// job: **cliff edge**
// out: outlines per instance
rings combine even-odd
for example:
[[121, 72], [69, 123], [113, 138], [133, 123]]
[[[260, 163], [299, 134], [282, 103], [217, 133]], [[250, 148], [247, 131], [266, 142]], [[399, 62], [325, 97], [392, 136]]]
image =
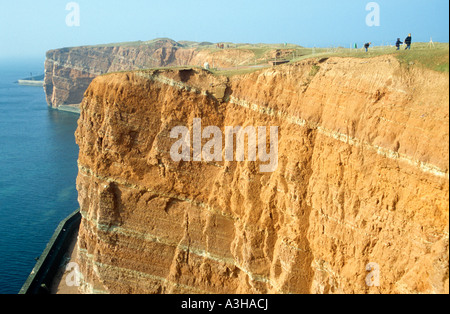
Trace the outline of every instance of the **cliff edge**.
[[[216, 49], [212, 43], [179, 43], [170, 39], [158, 39], [145, 42], [135, 42], [56, 49], [47, 52], [45, 64], [45, 77], [44, 88], [48, 105], [54, 108], [62, 106], [74, 105], [78, 106], [82, 101], [84, 93], [94, 78], [102, 74], [124, 71], [129, 71], [152, 68], [178, 66], [196, 66], [203, 67], [206, 61], [212, 66], [222, 68], [234, 67], [251, 62], [255, 62], [260, 59], [271, 58], [273, 53], [278, 51], [269, 47], [261, 48], [254, 48], [250, 45], [245, 45], [251, 49], [242, 48], [237, 45], [233, 48], [225, 49]], [[287, 49], [285, 53], [294, 51]], [[255, 54], [256, 50], [260, 54]]]
[[[449, 76], [445, 74], [401, 65], [395, 57], [384, 56], [371, 59], [336, 58], [303, 61], [230, 78], [218, 76], [199, 69], [137, 71], [100, 76], [94, 80], [85, 93], [76, 138], [80, 149], [77, 185], [82, 219], [77, 245], [78, 259], [83, 277], [82, 292], [133, 293], [448, 293], [449, 277], [449, 107]], [[226, 126], [278, 126], [278, 165], [273, 173], [260, 172], [261, 161], [174, 162], [170, 152], [175, 140], [169, 135], [175, 126], [187, 126], [191, 131], [195, 118], [201, 118], [202, 127], [218, 126], [223, 132]], [[379, 279], [378, 283], [367, 283], [367, 278]], [[367, 277], [376, 270], [378, 277]]]

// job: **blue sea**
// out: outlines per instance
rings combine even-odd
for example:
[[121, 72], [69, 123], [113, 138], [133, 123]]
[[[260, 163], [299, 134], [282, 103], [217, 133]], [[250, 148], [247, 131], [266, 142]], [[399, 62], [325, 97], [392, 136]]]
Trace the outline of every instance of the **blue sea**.
[[46, 103], [43, 87], [21, 86], [13, 82], [29, 76], [31, 71], [33, 75], [44, 74], [43, 60], [17, 60], [5, 61], [0, 60], [0, 294], [14, 294], [18, 293], [45, 247], [61, 220], [78, 208], [76, 185], [78, 148], [75, 142], [74, 133], [77, 126], [78, 115], [49, 109]]

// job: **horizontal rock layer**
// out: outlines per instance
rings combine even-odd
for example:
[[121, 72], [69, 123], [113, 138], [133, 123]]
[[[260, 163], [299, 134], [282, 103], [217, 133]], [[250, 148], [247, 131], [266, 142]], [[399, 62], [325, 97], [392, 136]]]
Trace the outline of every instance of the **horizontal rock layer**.
[[[134, 293], [448, 293], [449, 133], [448, 76], [430, 71], [402, 67], [394, 57], [381, 57], [372, 59], [344, 59], [312, 60], [277, 67], [229, 79], [212, 75], [200, 70], [139, 71], [106, 75], [95, 79], [86, 92], [76, 135], [80, 150], [77, 185], [83, 218], [77, 244], [85, 292]], [[260, 161], [173, 162], [169, 151], [176, 140], [169, 137], [174, 126], [192, 127], [195, 118], [202, 118], [202, 127], [217, 126], [224, 132], [225, 126], [279, 126], [278, 168], [272, 173], [260, 173]], [[366, 283], [368, 263], [377, 263], [380, 273], [380, 286], [370, 287]]]

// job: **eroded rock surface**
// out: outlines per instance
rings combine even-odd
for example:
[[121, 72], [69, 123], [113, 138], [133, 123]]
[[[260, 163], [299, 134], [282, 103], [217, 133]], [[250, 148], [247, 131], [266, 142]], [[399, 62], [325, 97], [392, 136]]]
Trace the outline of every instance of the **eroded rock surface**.
[[[344, 59], [312, 60], [277, 67], [233, 78], [215, 77], [202, 70], [139, 71], [106, 75], [95, 79], [86, 92], [76, 136], [80, 149], [77, 185], [83, 218], [78, 239], [78, 259], [84, 276], [82, 292], [140, 293], [448, 293], [449, 132], [449, 75], [402, 67], [392, 56], [370, 59]], [[279, 165], [274, 173], [260, 173], [259, 162], [174, 162], [170, 156], [170, 148], [176, 140], [170, 138], [171, 128], [181, 125], [191, 127], [195, 118], [202, 118], [202, 126], [279, 126]], [[368, 287], [366, 265], [376, 263], [380, 269], [380, 287]]]

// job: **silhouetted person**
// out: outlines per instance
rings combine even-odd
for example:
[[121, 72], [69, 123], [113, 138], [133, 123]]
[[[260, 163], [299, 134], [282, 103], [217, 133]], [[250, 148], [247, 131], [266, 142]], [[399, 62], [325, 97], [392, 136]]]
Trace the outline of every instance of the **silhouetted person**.
[[402, 42], [401, 42], [400, 38], [398, 38], [396, 44], [397, 50], [400, 50], [400, 46], [404, 43]]
[[364, 47], [366, 51], [367, 53], [369, 48], [371, 44], [372, 43], [365, 43]]
[[408, 46], [404, 49], [407, 50], [407, 49], [410, 50], [411, 48], [412, 38], [410, 33], [406, 39], [405, 40], [405, 44]]

